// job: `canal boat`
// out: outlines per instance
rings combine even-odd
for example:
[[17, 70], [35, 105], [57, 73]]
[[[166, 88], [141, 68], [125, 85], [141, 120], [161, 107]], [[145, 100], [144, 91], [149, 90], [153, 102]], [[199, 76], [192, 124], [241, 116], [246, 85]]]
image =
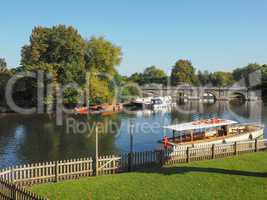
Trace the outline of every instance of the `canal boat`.
[[186, 123], [171, 125], [163, 127], [172, 131], [172, 137], [163, 137], [162, 141], [165, 147], [179, 148], [180, 147], [193, 147], [201, 145], [210, 144], [220, 144], [231, 143], [241, 141], [253, 140], [262, 137], [264, 132], [264, 126], [260, 124], [256, 123], [249, 123], [243, 124], [232, 120], [216, 118], [211, 119], [199, 120]]

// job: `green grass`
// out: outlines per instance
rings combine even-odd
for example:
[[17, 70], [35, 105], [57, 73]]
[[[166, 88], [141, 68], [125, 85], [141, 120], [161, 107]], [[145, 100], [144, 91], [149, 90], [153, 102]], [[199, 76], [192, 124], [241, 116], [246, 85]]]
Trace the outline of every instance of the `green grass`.
[[114, 175], [101, 176], [97, 177], [85, 178], [78, 180], [32, 186], [31, 190], [41, 195], [49, 197], [50, 199], [79, 200], [85, 199], [88, 200], [94, 199], [99, 200], [170, 200], [184, 199], [201, 200], [207, 199], [212, 200], [225, 199], [229, 200], [236, 199], [244, 200], [249, 199], [254, 200], [267, 199], [267, 152], [260, 152], [222, 159], [194, 162], [187, 164], [181, 164], [169, 167], [165, 167], [160, 169], [147, 170], [130, 173], [125, 173]]

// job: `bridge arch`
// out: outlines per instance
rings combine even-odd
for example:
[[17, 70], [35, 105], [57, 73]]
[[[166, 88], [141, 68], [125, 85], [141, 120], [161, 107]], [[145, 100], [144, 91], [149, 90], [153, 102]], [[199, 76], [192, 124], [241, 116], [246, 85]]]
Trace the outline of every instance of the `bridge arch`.
[[228, 96], [229, 100], [237, 100], [242, 102], [246, 101], [246, 94], [243, 93], [238, 91], [235, 91], [231, 92]]
[[211, 89], [207, 88], [209, 89], [204, 89], [202, 96], [202, 100], [205, 95], [209, 95], [209, 96], [214, 98], [214, 101], [216, 101], [220, 99], [220, 92], [219, 94], [218, 90], [214, 89]]
[[216, 93], [208, 91], [206, 92], [204, 92], [202, 96], [203, 97], [201, 97], [204, 102], [206, 101], [209, 102], [213, 102], [217, 101]]

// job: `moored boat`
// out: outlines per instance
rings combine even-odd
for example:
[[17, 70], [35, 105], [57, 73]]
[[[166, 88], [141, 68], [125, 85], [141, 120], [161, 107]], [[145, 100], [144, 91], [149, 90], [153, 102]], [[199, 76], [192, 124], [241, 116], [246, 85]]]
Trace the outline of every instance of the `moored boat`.
[[74, 110], [75, 113], [78, 114], [89, 114], [89, 110], [88, 107], [76, 107]]
[[176, 105], [176, 103], [172, 102], [172, 100], [171, 96], [164, 96], [162, 97], [155, 97], [151, 99], [151, 109], [154, 110], [162, 110], [167, 109], [171, 107]]
[[173, 134], [172, 137], [167, 138], [163, 138], [162, 142], [166, 145], [167, 144], [173, 148], [186, 147], [193, 147], [205, 144], [217, 144], [232, 143], [234, 142], [251, 140], [262, 137], [264, 132], [264, 128], [263, 125], [256, 123], [248, 123], [244, 124], [231, 120], [215, 118], [210, 119], [200, 120], [186, 123], [171, 125], [163, 127], [170, 130], [171, 130]]
[[160, 110], [165, 110], [172, 107], [176, 105], [176, 103], [172, 101], [172, 97], [170, 96], [160, 96], [156, 97], [152, 97], [138, 98], [133, 101], [132, 100], [132, 104], [141, 108], [145, 109], [149, 109], [157, 111]]
[[74, 109], [74, 112], [77, 114], [94, 114], [109, 115], [120, 112], [123, 110], [123, 105], [118, 103], [114, 104], [105, 104], [90, 106], [89, 108], [87, 107], [78, 107]]
[[131, 104], [140, 108], [145, 109], [149, 108], [151, 105], [151, 101], [153, 97], [145, 97], [141, 98], [137, 98], [131, 102]]

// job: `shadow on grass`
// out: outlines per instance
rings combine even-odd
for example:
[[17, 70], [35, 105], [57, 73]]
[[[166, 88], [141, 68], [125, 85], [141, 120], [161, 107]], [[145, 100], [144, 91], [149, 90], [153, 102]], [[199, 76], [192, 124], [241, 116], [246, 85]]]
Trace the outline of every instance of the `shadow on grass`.
[[237, 170], [233, 170], [216, 168], [195, 167], [186, 167], [182, 166], [184, 167], [171, 167], [155, 168], [151, 169], [136, 170], [136, 172], [151, 173], [157, 173], [166, 175], [179, 174], [184, 174], [190, 172], [194, 172], [213, 173], [230, 175], [235, 175], [253, 177], [262, 177], [267, 178], [267, 172], [254, 172]]

